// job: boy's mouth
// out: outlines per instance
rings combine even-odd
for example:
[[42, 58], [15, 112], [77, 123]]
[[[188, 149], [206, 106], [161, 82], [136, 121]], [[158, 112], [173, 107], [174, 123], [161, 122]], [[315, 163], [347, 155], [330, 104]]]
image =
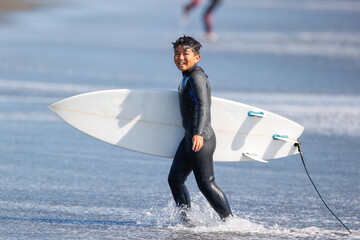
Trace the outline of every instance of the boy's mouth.
[[178, 66], [186, 66], [187, 63], [182, 61], [183, 62], [178, 62]]

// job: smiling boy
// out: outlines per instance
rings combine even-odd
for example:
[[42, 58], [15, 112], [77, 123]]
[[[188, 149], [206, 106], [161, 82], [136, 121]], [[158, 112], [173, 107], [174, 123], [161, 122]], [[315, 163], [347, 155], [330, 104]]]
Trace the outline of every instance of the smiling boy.
[[216, 184], [213, 169], [213, 155], [216, 145], [216, 137], [211, 125], [211, 116], [210, 112], [211, 102], [211, 88], [206, 75], [203, 69], [197, 65], [201, 57], [200, 52], [201, 44], [192, 37], [185, 36], [179, 38], [173, 43], [174, 53], [174, 62], [178, 69], [182, 72], [183, 78], [179, 86], [179, 103], [185, 135], [178, 147], [169, 173], [168, 180], [176, 205], [181, 209], [181, 215], [185, 222], [189, 220], [187, 216], [187, 210], [191, 206], [189, 193], [184, 183], [189, 175], [193, 170], [198, 187], [210, 204], [223, 220], [232, 215], [229, 204], [225, 195]]

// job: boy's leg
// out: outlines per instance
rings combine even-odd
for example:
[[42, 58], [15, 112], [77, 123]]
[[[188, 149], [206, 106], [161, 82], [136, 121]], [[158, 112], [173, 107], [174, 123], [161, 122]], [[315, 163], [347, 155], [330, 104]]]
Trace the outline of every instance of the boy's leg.
[[168, 178], [168, 182], [172, 192], [175, 201], [177, 206], [183, 208], [190, 208], [191, 204], [190, 203], [190, 198], [189, 193], [184, 183], [192, 170], [186, 151], [186, 143], [184, 138], [179, 145], [172, 164], [169, 174]]
[[190, 154], [191, 162], [195, 177], [199, 188], [214, 209], [219, 215], [221, 219], [225, 219], [230, 215], [232, 215], [229, 203], [225, 195], [220, 188], [216, 185], [215, 180], [213, 168], [213, 154], [215, 150], [216, 144], [216, 139], [214, 134], [210, 139], [204, 141], [204, 145], [202, 149], [198, 152], [193, 152]]

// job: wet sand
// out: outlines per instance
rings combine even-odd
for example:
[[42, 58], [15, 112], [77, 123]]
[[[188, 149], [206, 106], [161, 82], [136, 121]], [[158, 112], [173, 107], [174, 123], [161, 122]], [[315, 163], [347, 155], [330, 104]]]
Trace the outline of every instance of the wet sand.
[[0, 13], [11, 11], [27, 10], [30, 9], [44, 5], [45, 3], [41, 1], [32, 1], [14, 0], [0, 0]]
[[5, 17], [6, 19], [5, 15], [10, 12], [22, 11], [34, 9], [48, 4], [42, 1], [38, 0], [30, 0], [26, 1], [22, 0], [0, 0], [0, 23], [4, 23], [6, 21]]

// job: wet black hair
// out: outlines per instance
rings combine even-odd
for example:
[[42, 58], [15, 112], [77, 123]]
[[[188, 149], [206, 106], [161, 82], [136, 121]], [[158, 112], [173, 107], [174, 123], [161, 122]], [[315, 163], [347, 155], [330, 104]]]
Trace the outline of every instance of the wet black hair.
[[183, 46], [184, 49], [191, 49], [194, 53], [196, 55], [200, 54], [200, 49], [202, 46], [198, 41], [191, 37], [184, 35], [184, 36], [179, 38], [174, 42], [172, 42], [174, 50], [174, 52], [179, 45]]

